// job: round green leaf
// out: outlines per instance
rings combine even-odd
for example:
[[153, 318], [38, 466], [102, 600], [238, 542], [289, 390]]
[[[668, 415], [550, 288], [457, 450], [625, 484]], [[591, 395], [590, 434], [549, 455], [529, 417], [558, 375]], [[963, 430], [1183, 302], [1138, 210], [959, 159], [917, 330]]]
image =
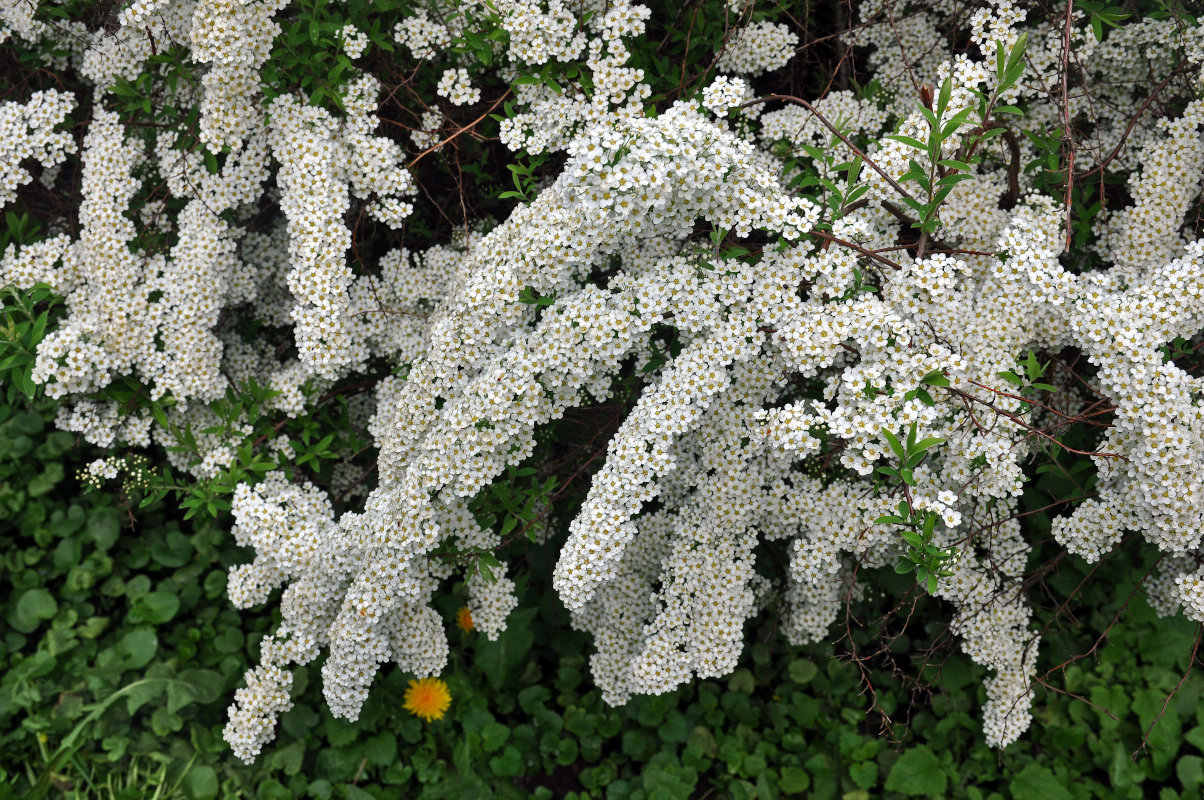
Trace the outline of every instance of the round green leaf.
[[230, 654], [238, 652], [242, 649], [245, 638], [241, 630], [232, 627], [223, 629], [214, 639], [214, 646], [217, 651], [224, 654]]
[[100, 550], [106, 550], [112, 547], [116, 542], [120, 532], [120, 524], [116, 514], [109, 511], [99, 511], [92, 514], [88, 519], [86, 525], [86, 532]]
[[813, 680], [818, 673], [818, 667], [811, 661], [807, 659], [796, 659], [789, 664], [788, 672], [790, 680], [801, 685], [806, 684]]
[[140, 669], [150, 662], [157, 650], [158, 644], [157, 636], [152, 628], [146, 627], [140, 627], [125, 634], [118, 642], [116, 648], [118, 654], [122, 656], [126, 669]]
[[803, 768], [792, 766], [785, 766], [781, 768], [778, 784], [779, 788], [784, 792], [790, 794], [804, 792], [811, 786], [811, 780], [809, 775]]
[[192, 767], [185, 775], [181, 783], [181, 787], [186, 797], [190, 800], [213, 800], [217, 797], [219, 789], [217, 773], [213, 767], [206, 765]]
[[924, 744], [907, 750], [892, 767], [886, 781], [885, 789], [898, 792], [911, 796], [942, 796], [946, 790], [947, 779], [938, 759], [931, 749]]
[[178, 597], [172, 593], [161, 589], [142, 596], [135, 603], [129, 615], [131, 622], [148, 622], [154, 624], [160, 624], [168, 621], [174, 617], [179, 608], [180, 602]]
[[193, 548], [188, 538], [180, 532], [175, 530], [168, 532], [166, 536], [156, 540], [151, 548], [151, 557], [160, 565], [173, 568], [182, 566], [190, 560]]
[[1074, 800], [1074, 794], [1055, 775], [1049, 768], [1035, 763], [1031, 763], [1016, 775], [1010, 783], [1010, 790], [1013, 797], [1031, 798], [1031, 800]]
[[13, 628], [22, 633], [32, 632], [42, 621], [53, 618], [57, 611], [57, 603], [51, 594], [47, 590], [40, 588], [34, 588], [26, 591], [22, 594], [10, 616], [10, 622]]

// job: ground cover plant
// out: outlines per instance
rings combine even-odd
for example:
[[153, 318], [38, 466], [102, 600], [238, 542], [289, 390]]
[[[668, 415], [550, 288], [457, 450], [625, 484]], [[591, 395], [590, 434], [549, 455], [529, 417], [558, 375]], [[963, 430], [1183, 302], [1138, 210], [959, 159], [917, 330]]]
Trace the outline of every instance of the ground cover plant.
[[[1159, 619], [1140, 594], [1139, 581], [1151, 564], [1109, 559], [1082, 597], [1079, 626], [1053, 639], [1058, 662], [1089, 651], [1102, 630], [1112, 627], [1096, 655], [1047, 678], [1056, 689], [1036, 688], [1033, 728], [1001, 754], [985, 745], [977, 716], [985, 671], [954, 650], [934, 660], [926, 651], [943, 626], [937, 621], [911, 627], [874, 661], [872, 676], [880, 704], [897, 723], [887, 736], [867, 713], [859, 668], [840, 656], [843, 645], [786, 646], [768, 624], [754, 627], [744, 660], [732, 674], [612, 708], [588, 679], [588, 637], [573, 630], [544, 578], [525, 588], [530, 601], [496, 642], [452, 623], [466, 596], [463, 585], [443, 597], [438, 607], [449, 628], [450, 663], [443, 674], [454, 697], [444, 717], [428, 724], [401, 709], [408, 676], [390, 671], [355, 724], [334, 718], [325, 706], [316, 669], [299, 669], [293, 708], [282, 716], [278, 740], [251, 766], [234, 759], [222, 737], [228, 699], [275, 619], [270, 606], [235, 614], [223, 591], [226, 568], [247, 558], [220, 526], [203, 519], [180, 523], [165, 502], [140, 511], [135, 525], [107, 496], [84, 491], [69, 477], [95, 455], [52, 428], [53, 405], [3, 412], [0, 470], [9, 547], [4, 564], [11, 590], [0, 609], [6, 628], [0, 664], [0, 796], [15, 798], [395, 798], [565, 797], [590, 798], [784, 797], [1191, 798], [1204, 782], [1204, 717], [1199, 710], [1204, 681], [1193, 671], [1162, 708], [1186, 670], [1196, 630], [1183, 617]], [[1065, 593], [1092, 570], [1082, 563], [1063, 568], [1053, 583]], [[552, 568], [553, 553], [533, 547], [532, 567]], [[878, 637], [870, 630], [856, 635], [867, 649]]]
[[1181, 3], [841, 2], [483, 2], [142, 0], [129, 5], [19, 1], [0, 4], [0, 198], [7, 216], [0, 248], [10, 528], [2, 706], [14, 757], [3, 765], [15, 793], [160, 791], [162, 795], [387, 796], [395, 784], [432, 795], [772, 796], [780, 792], [1005, 795], [1031, 785], [1058, 797], [1188, 795], [1200, 784], [1194, 667], [1204, 618], [1204, 417], [1200, 410], [1204, 29]]

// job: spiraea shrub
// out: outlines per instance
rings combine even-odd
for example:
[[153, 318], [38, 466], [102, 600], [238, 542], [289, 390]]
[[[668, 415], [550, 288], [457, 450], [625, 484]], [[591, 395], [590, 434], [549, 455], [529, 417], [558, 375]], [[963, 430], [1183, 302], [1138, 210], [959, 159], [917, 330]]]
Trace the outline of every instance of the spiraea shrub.
[[852, 635], [863, 609], [932, 617], [985, 675], [985, 701], [976, 711], [988, 744], [1003, 748], [1026, 733], [1034, 690], [1064, 677], [1042, 650], [1063, 614], [1034, 618], [1034, 607], [1070, 603], [1096, 575], [1089, 567], [1075, 587], [1053, 580], [1063, 563], [1096, 564], [1117, 551], [1149, 567], [1138, 583], [1154, 610], [1204, 623], [1204, 386], [1198, 373], [1203, 324], [1204, 28], [1179, 2], [864, 2], [425, 0], [139, 0], [129, 5], [24, 0], [1, 4], [0, 197], [8, 214], [0, 274], [10, 297], [2, 374], [9, 400], [40, 394], [57, 402], [53, 425], [100, 450], [77, 477], [134, 509], [166, 502], [186, 516], [217, 519], [249, 557], [229, 568], [225, 592], [236, 609], [278, 608], [278, 619], [233, 697], [223, 737], [242, 761], [256, 759], [293, 703], [296, 670], [318, 660], [323, 697], [333, 717], [356, 721], [382, 672], [437, 676], [449, 665], [445, 595], [462, 591], [479, 635], [501, 637], [532, 580], [547, 581], [589, 643], [588, 678], [610, 706], [734, 672], [754, 617], [794, 646]]

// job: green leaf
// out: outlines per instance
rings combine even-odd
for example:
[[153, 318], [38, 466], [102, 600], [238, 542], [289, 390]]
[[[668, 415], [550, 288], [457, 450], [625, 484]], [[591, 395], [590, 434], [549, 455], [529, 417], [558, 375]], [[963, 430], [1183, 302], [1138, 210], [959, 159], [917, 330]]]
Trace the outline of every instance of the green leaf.
[[920, 383], [927, 385], [942, 387], [949, 387], [951, 384], [947, 377], [939, 370], [933, 370], [926, 375], [921, 379]]
[[387, 766], [399, 756], [397, 739], [394, 734], [387, 731], [367, 740], [365, 744], [364, 755], [370, 763], [376, 766]]
[[920, 105], [918, 109], [928, 123], [932, 131], [929, 138], [928, 147], [930, 153], [935, 145], [939, 147], [940, 139], [940, 126], [939, 119], [932, 110]]
[[513, 745], [507, 745], [501, 755], [492, 757], [489, 761], [489, 767], [495, 776], [503, 778], [515, 778], [521, 776], [524, 770], [524, 762], [520, 751]]
[[854, 783], [863, 789], [868, 789], [876, 783], [878, 779], [879, 773], [877, 764], [871, 761], [867, 761], [859, 764], [855, 764], [850, 767], [849, 773]]
[[914, 453], [924, 451], [929, 449], [944, 442], [944, 439], [939, 437], [930, 437], [922, 440], [910, 447], [909, 450]]
[[56, 461], [49, 464], [37, 475], [26, 484], [26, 492], [31, 497], [39, 497], [51, 491], [65, 476], [65, 471], [62, 463]]
[[[974, 175], [965, 173], [957, 173], [944, 176], [937, 181], [937, 186], [943, 188], [950, 189], [958, 183], [967, 180], [974, 180]], [[946, 193], [938, 196], [943, 200]]]
[[904, 448], [897, 437], [890, 430], [883, 428], [881, 432], [887, 440], [890, 447], [897, 457], [901, 460], [905, 459], [906, 455]]
[[53, 618], [57, 612], [58, 606], [56, 601], [48, 590], [41, 588], [33, 588], [25, 591], [18, 600], [9, 617], [10, 623], [14, 629], [22, 633], [30, 633], [43, 621]]
[[973, 110], [972, 108], [966, 108], [956, 114], [946, 122], [941, 131], [941, 139], [947, 139], [955, 132], [957, 128], [967, 123]]
[[[904, 752], [891, 768], [886, 781], [885, 788], [890, 791], [896, 791], [909, 796], [938, 797], [944, 795], [947, 787], [947, 778], [937, 757], [927, 745], [918, 745]], [[1027, 797], [1022, 794], [1012, 796], [1019, 797]]]
[[1176, 767], [1176, 774], [1184, 788], [1191, 790], [1198, 789], [1204, 781], [1204, 760], [1195, 755], [1186, 755], [1178, 760]]
[[123, 657], [124, 668], [137, 670], [144, 667], [152, 660], [158, 649], [158, 639], [153, 629], [149, 627], [139, 627], [124, 634], [115, 647], [116, 652]]
[[489, 641], [483, 637], [477, 638], [474, 665], [481, 669], [491, 687], [497, 692], [506, 686], [512, 675], [526, 662], [528, 654], [534, 642], [534, 620], [538, 610], [533, 608], [514, 610], [507, 621], [507, 629], [501, 633], [496, 641]]
[[1024, 386], [1024, 380], [1017, 375], [1009, 371], [1004, 372], [996, 372], [997, 376], [1014, 385], [1020, 386]]
[[215, 769], [208, 765], [194, 766], [184, 775], [180, 785], [186, 798], [190, 800], [213, 800], [218, 796], [219, 788], [218, 777]]
[[750, 670], [741, 668], [734, 671], [729, 678], [728, 683], [728, 689], [732, 692], [751, 695], [755, 691], [756, 683], [754, 676]]
[[946, 77], [942, 83], [939, 92], [937, 100], [937, 113], [941, 115], [947, 107], [951, 98], [952, 86], [952, 82], [951, 77]]
[[506, 741], [509, 737], [510, 733], [509, 727], [496, 722], [490, 722], [481, 730], [482, 744], [482, 748], [487, 752], [493, 752], [499, 749]]
[[240, 652], [242, 650], [245, 639], [244, 635], [240, 629], [236, 627], [229, 627], [224, 629], [213, 638], [213, 646], [216, 651], [223, 654], [232, 654]]
[[159, 624], [169, 621], [174, 617], [180, 606], [180, 600], [173, 592], [159, 590], [144, 595], [135, 602], [128, 616], [131, 623], [146, 622], [154, 624]]
[[804, 792], [811, 786], [811, 777], [804, 769], [794, 766], [783, 766], [780, 771], [780, 777], [778, 781], [778, 786], [782, 792], [789, 794], [796, 794]]
[[1074, 800], [1075, 795], [1060, 781], [1049, 768], [1036, 763], [1031, 763], [1014, 776], [1009, 786], [1011, 796], [1028, 800]]
[[942, 166], [949, 168], [956, 169], [966, 172], [970, 172], [973, 168], [971, 165], [965, 162], [954, 159], [940, 159], [937, 163]]
[[816, 664], [808, 659], [795, 659], [790, 664], [788, 668], [788, 675], [791, 681], [800, 685], [805, 685], [811, 682], [817, 675], [819, 670]]
[[927, 150], [927, 144], [919, 140], [912, 137], [896, 134], [885, 136], [884, 138], [895, 140], [908, 145], [919, 150]]

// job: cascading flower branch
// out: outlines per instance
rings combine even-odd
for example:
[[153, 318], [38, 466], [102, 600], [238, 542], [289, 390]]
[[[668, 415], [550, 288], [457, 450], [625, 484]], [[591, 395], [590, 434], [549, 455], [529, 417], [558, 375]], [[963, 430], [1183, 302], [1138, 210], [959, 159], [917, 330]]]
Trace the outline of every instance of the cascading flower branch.
[[[114, 37], [37, 24], [9, 8], [0, 21], [25, 42], [73, 40], [75, 67], [94, 92], [81, 153], [78, 223], [3, 252], [0, 283], [52, 285], [68, 310], [39, 345], [33, 378], [64, 403], [57, 424], [104, 445], [164, 446], [175, 468], [203, 482], [250, 462], [232, 491], [233, 536], [256, 556], [229, 572], [229, 599], [242, 609], [280, 597], [281, 620], [232, 704], [225, 736], [239, 758], [254, 760], [291, 704], [292, 669], [325, 654], [322, 689], [334, 715], [355, 720], [385, 662], [415, 675], [405, 707], [430, 721], [446, 712], [447, 632], [431, 601], [456, 576], [467, 585], [458, 625], [496, 639], [518, 601], [510, 566], [496, 558], [512, 528], [477, 513], [475, 499], [539, 451], [537, 432], [576, 407], [613, 399], [622, 385], [638, 385], [572, 519], [551, 580], [577, 628], [593, 634], [592, 676], [610, 704], [732, 671], [743, 649], [745, 621], [772, 606], [795, 645], [826, 638], [871, 568], [894, 567], [948, 605], [963, 652], [986, 669], [985, 739], [1002, 748], [1025, 732], [1041, 644], [1023, 588], [1032, 546], [1019, 504], [1035, 456], [1063, 446], [1058, 427], [1087, 424], [1081, 409], [1107, 406], [1109, 418], [1090, 457], [1099, 479], [1052, 527], [1058, 544], [1092, 562], [1132, 530], [1167, 557], [1147, 588], [1158, 609], [1204, 620], [1204, 419], [1201, 378], [1163, 354], [1166, 343], [1198, 341], [1204, 324], [1204, 243], [1190, 226], [1204, 180], [1202, 29], [1152, 18], [1099, 35], [1085, 14], [1038, 19], [1010, 0], [992, 0], [961, 19], [962, 53], [944, 44], [950, 3], [899, 13], [892, 0], [867, 0], [847, 38], [879, 80], [873, 92], [834, 91], [812, 101], [775, 90], [799, 37], [768, 8], [706, 0], [728, 23], [697, 76], [660, 69], [639, 40], [656, 18], [644, 4], [510, 0], [480, 5], [429, 0], [399, 23], [347, 18], [300, 26], [289, 3], [139, 2], [122, 11]], [[456, 146], [499, 109], [496, 141], [513, 151], [518, 203], [499, 224], [487, 219], [418, 249], [404, 242], [432, 233], [416, 176], [424, 159], [458, 159]], [[370, 387], [372, 400], [349, 402], [348, 420], [378, 451], [371, 481], [336, 494], [304, 466], [310, 444], [279, 433], [346, 387]], [[36, 159], [46, 185], [74, 147], [62, 126], [73, 106], [66, 91], [4, 102], [0, 200], [9, 204], [34, 177], [21, 164]], [[193, 80], [164, 80], [151, 101], [197, 109], [191, 146], [173, 130], [141, 132], [112, 110], [139, 75], [169, 73], [140, 30], [192, 51]], [[324, 105], [275, 68], [297, 51], [327, 46], [335, 103]], [[386, 113], [399, 94], [371, 70], [394, 40], [404, 47], [389, 56], [420, 77], [405, 89], [423, 103], [401, 124]], [[1127, 172], [1129, 205], [1084, 216], [1087, 176]], [[1152, 90], [1123, 79], [1140, 60], [1177, 113], [1151, 122]], [[1079, 352], [1091, 375], [1049, 377], [1036, 353]], [[256, 381], [270, 390], [262, 404], [212, 405]], [[1075, 147], [1060, 179], [1022, 166], [1057, 154]], [[766, 541], [790, 555], [780, 571], [757, 561]], [[536, 181], [533, 169], [555, 155], [559, 170]], [[350, 511], [335, 512], [358, 486], [367, 496]], [[1066, 130], [1074, 119], [1092, 129], [1090, 143]], [[359, 453], [348, 452], [333, 473], [346, 477]], [[261, 435], [260, 414], [279, 415]]]

